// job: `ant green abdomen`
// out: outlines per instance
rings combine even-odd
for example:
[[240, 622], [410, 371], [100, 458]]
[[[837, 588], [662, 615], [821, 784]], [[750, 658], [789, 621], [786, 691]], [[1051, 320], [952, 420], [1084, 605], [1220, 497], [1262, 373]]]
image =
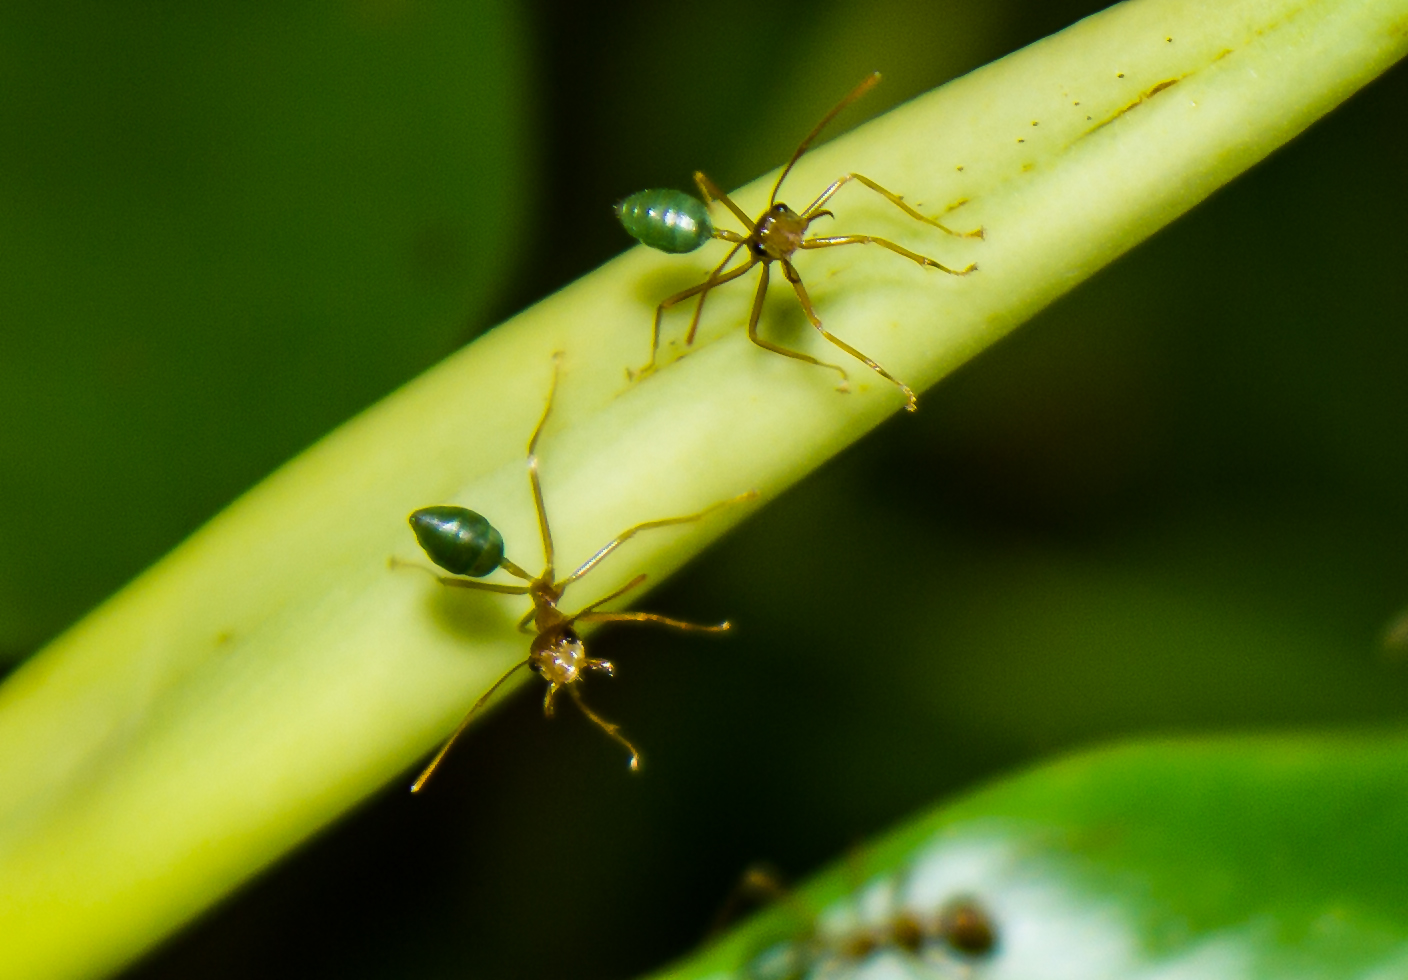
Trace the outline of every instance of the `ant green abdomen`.
[[435, 564], [451, 573], [476, 577], [485, 576], [501, 566], [505, 553], [504, 541], [499, 532], [481, 515], [466, 508], [450, 505], [439, 505], [419, 509], [410, 515], [409, 522], [421, 547]]
[[672, 189], [651, 189], [635, 193], [618, 203], [615, 208], [618, 218], [629, 233], [644, 245], [672, 254], [689, 253], [699, 248], [713, 237], [713, 228], [706, 204], [685, 192]]

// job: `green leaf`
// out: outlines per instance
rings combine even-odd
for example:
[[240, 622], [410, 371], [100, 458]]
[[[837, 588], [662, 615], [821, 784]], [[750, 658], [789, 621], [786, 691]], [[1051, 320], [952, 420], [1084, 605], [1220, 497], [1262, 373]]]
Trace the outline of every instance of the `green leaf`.
[[[552, 352], [564, 351], [559, 399], [540, 447], [546, 501], [563, 565], [584, 558], [627, 524], [695, 510], [754, 486], [770, 498], [900, 407], [897, 390], [850, 364], [854, 393], [836, 395], [833, 374], [757, 350], [740, 331], [750, 293], [743, 285], [712, 295], [698, 349], [636, 385], [624, 373], [645, 360], [650, 314], [659, 298], [700, 278], [717, 253], [682, 260], [636, 250], [529, 310], [332, 435], [259, 486], [18, 672], [0, 692], [0, 925], [3, 971], [28, 977], [92, 975], [129, 959], [422, 756], [525, 647], [513, 628], [523, 600], [446, 592], [419, 572], [387, 568], [388, 556], [417, 557], [404, 515], [429, 503], [461, 503], [487, 515], [503, 533], [515, 562], [533, 566], [538, 533], [523, 471], [524, 443], [543, 406]], [[1384, 3], [1133, 3], [1113, 9], [911, 103], [806, 157], [787, 186], [806, 198], [849, 169], [866, 173], [932, 214], [965, 197], [950, 223], [986, 227], [986, 241], [945, 238], [854, 186], [836, 198], [837, 230], [885, 234], [954, 266], [976, 260], [981, 271], [960, 280], [920, 269], [876, 248], [809, 253], [800, 269], [832, 330], [921, 389], [1307, 126], [1402, 54], [1408, 2]], [[642, 535], [567, 596], [569, 610], [608, 592], [642, 570], [657, 579], [744, 515], [740, 507], [699, 525]], [[764, 311], [768, 335], [831, 360], [837, 353], [810, 337], [793, 299], [779, 291]], [[768, 188], [763, 181], [738, 194], [745, 209], [759, 210]], [[666, 331], [678, 353], [680, 317]]]
[[[768, 975], [761, 965], [783, 959], [782, 949], [817, 969], [831, 959], [834, 980], [856, 976], [948, 976], [954, 973], [925, 969], [922, 963], [983, 964], [979, 976], [1097, 980], [1151, 976], [1188, 978], [1397, 977], [1408, 967], [1408, 927], [1403, 880], [1390, 870], [1403, 860], [1403, 824], [1408, 815], [1407, 740], [1393, 737], [1283, 737], [1147, 743], [1077, 755], [993, 786], [920, 818], [834, 868], [661, 979]], [[985, 910], [999, 938], [992, 954], [964, 960], [934, 934], [940, 911], [963, 899]], [[897, 948], [892, 930], [905, 914], [931, 932], [920, 950]], [[868, 931], [881, 940], [879, 950], [864, 957], [844, 953], [845, 941]], [[914, 969], [884, 974], [885, 959]]]

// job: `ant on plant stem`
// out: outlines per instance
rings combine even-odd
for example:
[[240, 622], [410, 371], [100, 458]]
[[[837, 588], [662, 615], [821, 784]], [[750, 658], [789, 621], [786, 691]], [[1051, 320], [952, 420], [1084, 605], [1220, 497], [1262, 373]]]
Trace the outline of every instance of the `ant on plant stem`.
[[[977, 269], [976, 263], [956, 270], [883, 238], [869, 235], [806, 237], [811, 223], [824, 216], [835, 217], [825, 206], [845, 184], [855, 180], [879, 194], [913, 218], [953, 236], [983, 238], [983, 229], [961, 234], [924, 215], [869, 177], [853, 172], [836, 179], [800, 214], [777, 200], [781, 185], [795, 164], [832, 119], [881, 80], [877, 71], [866, 78], [831, 110], [801, 142], [777, 178], [763, 213], [754, 221], [701, 171], [693, 174], [703, 200], [669, 189], [644, 190], [616, 204], [616, 214], [627, 231], [645, 245], [670, 253], [692, 252], [713, 238], [729, 242], [733, 246], [704, 281], [668, 297], [657, 306], [654, 317], [650, 361], [636, 373], [642, 377], [655, 371], [662, 316], [667, 309], [691, 297], [699, 296], [684, 343], [692, 345], [706, 297], [711, 289], [743, 276], [756, 265], [763, 267], [748, 319], [748, 337], [753, 343], [776, 353], [837, 371], [841, 376], [840, 391], [848, 390], [848, 373], [841, 367], [781, 346], [759, 336], [757, 328], [773, 262], [779, 263], [784, 277], [791, 284], [810, 323], [826, 339], [902, 390], [908, 412], [917, 410], [916, 394], [872, 359], [825, 329], [792, 261], [796, 251], [856, 244], [876, 244], [926, 267], [961, 277]], [[746, 234], [713, 227], [707, 205], [715, 200], [725, 205], [744, 226]], [[745, 257], [730, 270], [725, 268], [742, 249]]]
[[[554, 355], [553, 374], [546, 407], [528, 443], [527, 468], [546, 561], [542, 573], [534, 577], [506, 557], [502, 535], [484, 517], [466, 508], [450, 505], [424, 507], [411, 514], [408, 520], [422, 548], [436, 565], [457, 577], [436, 576], [446, 586], [513, 595], [527, 595], [533, 606], [519, 621], [519, 630], [533, 635], [527, 658], [512, 666], [476, 702], [410, 788], [419, 793], [480, 708], [520, 668], [528, 666], [549, 684], [544, 699], [544, 715], [552, 716], [556, 694], [565, 689], [586, 716], [630, 753], [630, 769], [639, 769], [639, 753], [617, 728], [586, 705], [577, 687], [587, 670], [613, 674], [611, 662], [588, 656], [576, 624], [621, 622], [656, 623], [683, 631], [720, 632], [728, 630], [731, 624], [697, 625], [653, 613], [600, 611], [600, 607], [643, 584], [647, 575], [639, 574], [617, 590], [568, 615], [557, 606], [568, 586], [585, 576], [621, 545], [639, 532], [697, 521], [723, 507], [756, 498], [756, 491], [749, 491], [686, 516], [643, 522], [623, 531], [564, 578], [555, 578], [555, 554], [538, 473], [537, 443], [551, 411], [557, 380], [558, 355]], [[473, 581], [501, 568], [527, 585]]]

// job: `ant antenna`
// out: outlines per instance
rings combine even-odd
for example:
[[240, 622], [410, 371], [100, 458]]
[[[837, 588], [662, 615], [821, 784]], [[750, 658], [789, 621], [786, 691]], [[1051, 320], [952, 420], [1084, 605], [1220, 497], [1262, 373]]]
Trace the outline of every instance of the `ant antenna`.
[[831, 122], [842, 110], [864, 95], [881, 80], [881, 75], [878, 71], [872, 73], [838, 103], [816, 126], [803, 140], [791, 157], [776, 181], [769, 199], [769, 207], [775, 204], [777, 195], [783, 181], [792, 168], [827, 124]]

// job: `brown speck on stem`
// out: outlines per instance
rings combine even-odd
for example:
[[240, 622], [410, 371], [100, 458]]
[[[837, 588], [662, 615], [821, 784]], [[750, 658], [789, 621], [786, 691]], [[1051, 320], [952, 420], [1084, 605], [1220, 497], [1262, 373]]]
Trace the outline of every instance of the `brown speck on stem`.
[[1119, 72], [1121, 73], [1117, 73], [1117, 78], [1121, 78], [1125, 77], [1123, 72]]

